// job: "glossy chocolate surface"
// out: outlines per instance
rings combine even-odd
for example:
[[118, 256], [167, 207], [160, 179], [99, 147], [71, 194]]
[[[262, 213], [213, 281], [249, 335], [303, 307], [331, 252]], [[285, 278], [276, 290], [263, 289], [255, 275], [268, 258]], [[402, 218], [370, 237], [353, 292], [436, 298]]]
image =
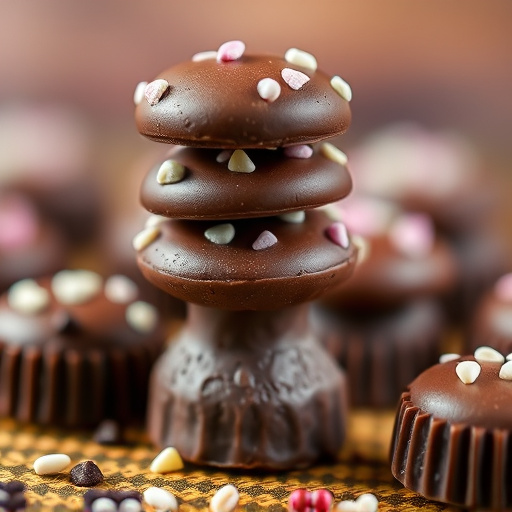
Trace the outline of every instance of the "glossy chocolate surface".
[[176, 183], [162, 185], [157, 182], [159, 164], [147, 174], [141, 189], [141, 200], [144, 207], [152, 213], [178, 219], [228, 219], [269, 216], [290, 211], [313, 208], [342, 199], [350, 192], [352, 184], [347, 168], [327, 158], [316, 148], [311, 158], [303, 159], [286, 157], [282, 150], [258, 150], [246, 151], [257, 168], [251, 173], [231, 172], [227, 166], [228, 162], [217, 163], [216, 158], [221, 151], [189, 148], [172, 150], [166, 157], [185, 166], [186, 172], [184, 179]]
[[[310, 143], [344, 133], [350, 124], [351, 116], [349, 105], [330, 85], [331, 77], [318, 70], [313, 71], [290, 64], [284, 58], [270, 55], [244, 55], [240, 59], [228, 62], [218, 62], [215, 58], [196, 62], [190, 61], [178, 64], [159, 74], [155, 79], [164, 79], [171, 85], [158, 103], [152, 107], [144, 97], [137, 106], [135, 115], [138, 130], [143, 135], [156, 141], [188, 146], [224, 148], [238, 148], [275, 147], [303, 143]], [[260, 97], [257, 90], [258, 81], [265, 78], [272, 78], [281, 85], [281, 94], [274, 102], [268, 102]], [[294, 90], [286, 84], [281, 75], [283, 68], [291, 68], [306, 74], [311, 79], [298, 90]]]

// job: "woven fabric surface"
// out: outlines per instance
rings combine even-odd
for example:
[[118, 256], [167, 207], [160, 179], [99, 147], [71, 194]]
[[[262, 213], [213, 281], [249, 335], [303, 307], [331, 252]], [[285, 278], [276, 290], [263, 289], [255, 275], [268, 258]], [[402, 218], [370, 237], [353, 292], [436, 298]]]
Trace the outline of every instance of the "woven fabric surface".
[[162, 475], [149, 472], [149, 466], [158, 451], [148, 443], [142, 432], [130, 432], [127, 438], [131, 442], [123, 446], [103, 446], [93, 441], [90, 432], [72, 432], [21, 425], [10, 420], [0, 420], [0, 481], [22, 480], [27, 487], [28, 510], [83, 510], [83, 496], [87, 489], [74, 486], [69, 479], [69, 468], [57, 475], [37, 476], [32, 467], [35, 458], [50, 453], [65, 453], [70, 456], [73, 465], [84, 460], [94, 460], [103, 472], [105, 479], [98, 489], [135, 490], [142, 492], [150, 486], [162, 487], [172, 492], [178, 498], [181, 512], [207, 510], [209, 501], [217, 489], [228, 483], [235, 485], [240, 493], [240, 509], [252, 512], [267, 510], [274, 512], [285, 512], [290, 492], [299, 487], [311, 489], [327, 488], [333, 493], [336, 501], [355, 498], [366, 492], [373, 492], [379, 500], [379, 511], [411, 511], [419, 509], [430, 511], [449, 510], [447, 506], [428, 501], [405, 489], [392, 477], [387, 460], [394, 415], [393, 411], [378, 413], [367, 411], [354, 411], [350, 418], [348, 439], [337, 463], [288, 472], [276, 473], [229, 472], [186, 465], [183, 470]]

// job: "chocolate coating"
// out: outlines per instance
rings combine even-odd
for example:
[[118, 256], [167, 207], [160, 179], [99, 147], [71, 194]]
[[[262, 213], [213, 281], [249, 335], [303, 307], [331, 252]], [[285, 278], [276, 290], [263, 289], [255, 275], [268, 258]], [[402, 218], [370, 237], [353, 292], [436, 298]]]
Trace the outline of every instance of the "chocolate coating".
[[[138, 254], [138, 263], [145, 277], [155, 285], [188, 302], [221, 308], [238, 310], [251, 309], [257, 310], [276, 309], [316, 298], [328, 287], [339, 283], [350, 275], [355, 265], [357, 251], [352, 243], [346, 250], [330, 240], [324, 232], [332, 222], [323, 211], [312, 211], [306, 213], [305, 222], [298, 224], [289, 223], [275, 217], [232, 221], [236, 235], [230, 244], [224, 245], [214, 244], [205, 238], [204, 231], [215, 224], [211, 222], [168, 220], [159, 224], [160, 236]], [[264, 230], [270, 230], [277, 238], [277, 244], [262, 250], [254, 250], [251, 245]]]
[[[313, 71], [289, 64], [283, 57], [244, 54], [239, 60], [228, 62], [217, 62], [214, 58], [198, 62], [189, 61], [179, 64], [159, 74], [155, 79], [165, 79], [170, 85], [166, 93], [156, 105], [152, 106], [144, 98], [137, 106], [135, 116], [138, 130], [143, 135], [156, 141], [188, 146], [224, 148], [238, 148], [275, 147], [303, 143], [310, 143], [345, 133], [350, 123], [351, 117], [349, 105], [330, 85], [331, 78], [319, 70]], [[270, 103], [262, 99], [257, 92], [257, 83], [264, 78], [272, 78], [281, 85], [281, 94], [275, 101]], [[281, 71], [285, 68], [297, 69], [310, 77], [309, 81], [298, 90], [291, 89], [281, 77]]]
[[246, 152], [256, 166], [256, 170], [251, 173], [243, 173], [228, 171], [227, 162], [221, 163], [215, 162], [220, 150], [205, 150], [189, 148], [170, 151], [168, 158], [181, 164], [186, 167], [186, 174], [183, 180], [177, 183], [162, 185], [157, 182], [158, 165], [149, 172], [141, 187], [141, 200], [144, 207], [152, 213], [179, 219], [230, 219], [252, 217], [269, 216], [289, 211], [309, 209], [333, 202], [343, 198], [350, 192], [352, 184], [350, 176], [346, 168], [322, 155], [319, 151], [315, 150], [311, 158], [303, 159], [286, 157], [282, 151], [255, 150]]

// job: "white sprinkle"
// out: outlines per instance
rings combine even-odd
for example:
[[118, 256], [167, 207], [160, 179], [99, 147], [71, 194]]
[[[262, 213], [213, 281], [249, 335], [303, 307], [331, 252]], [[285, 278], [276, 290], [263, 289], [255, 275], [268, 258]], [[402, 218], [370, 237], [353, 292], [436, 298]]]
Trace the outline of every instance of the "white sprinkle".
[[50, 302], [50, 296], [48, 291], [42, 287], [33, 279], [24, 279], [17, 282], [10, 287], [7, 296], [7, 300], [10, 307], [17, 312], [25, 314], [36, 314], [47, 308]]
[[265, 230], [257, 238], [252, 245], [253, 250], [262, 250], [270, 247], [276, 244], [278, 240], [272, 232]]
[[168, 491], [164, 489], [156, 487], [150, 487], [143, 493], [144, 501], [150, 506], [154, 508], [159, 511], [170, 511], [175, 512], [178, 508], [178, 503], [174, 495]]
[[288, 86], [294, 90], [298, 90], [302, 88], [310, 79], [307, 75], [299, 71], [288, 68], [284, 68], [281, 72], [281, 76]]
[[118, 512], [142, 512], [142, 505], [140, 501], [136, 499], [132, 498], [127, 498], [123, 500], [122, 500], [118, 508], [117, 507]]
[[136, 331], [140, 333], [149, 333], [155, 328], [158, 321], [158, 313], [156, 308], [152, 305], [143, 301], [136, 301], [128, 306], [125, 314], [127, 323]]
[[512, 361], [508, 361], [504, 364], [503, 364], [501, 368], [499, 373], [499, 377], [504, 380], [512, 380]]
[[180, 181], [184, 178], [185, 174], [185, 167], [181, 164], [175, 161], [171, 160], [167, 160], [162, 163], [158, 171], [157, 176], [157, 182], [162, 185], [170, 184], [175, 183]]
[[344, 99], [348, 102], [350, 102], [352, 98], [352, 91], [348, 83], [338, 76], [334, 76], [331, 80], [331, 85], [336, 92]]
[[217, 55], [217, 51], [213, 50], [211, 51], [207, 51], [199, 52], [193, 55], [192, 57], [192, 61], [195, 62], [199, 62], [207, 60], [216, 59]]
[[308, 145], [296, 145], [292, 146], [285, 147], [283, 151], [284, 155], [290, 158], [294, 158], [307, 159], [311, 157], [313, 153], [313, 149]]
[[237, 489], [232, 484], [228, 484], [219, 489], [211, 499], [209, 507], [212, 512], [233, 512], [238, 504], [239, 500], [239, 494]]
[[327, 217], [331, 220], [336, 221], [342, 221], [343, 219], [342, 210], [335, 204], [331, 203], [317, 208], [319, 210], [323, 211]]
[[168, 218], [160, 215], [152, 214], [151, 214], [147, 219], [145, 223], [145, 228], [151, 228], [159, 226], [159, 225], [169, 219], [166, 219]]
[[55, 474], [63, 470], [70, 464], [71, 460], [69, 456], [65, 454], [55, 453], [57, 454], [51, 454], [45, 455], [40, 457], [34, 461], [33, 466], [35, 473], [39, 475]]
[[355, 502], [358, 507], [358, 512], [376, 512], [378, 509], [378, 500], [372, 493], [366, 493], [361, 495], [357, 498]]
[[357, 253], [357, 264], [359, 265], [363, 263], [363, 262], [367, 260], [371, 252], [371, 246], [369, 241], [364, 237], [360, 235], [356, 234], [351, 234], [351, 240], [354, 246], [357, 247], [358, 252]]
[[347, 165], [348, 159], [345, 153], [344, 153], [331, 143], [326, 142], [320, 146], [320, 150], [323, 156], [343, 166]]
[[474, 353], [474, 356], [477, 361], [484, 362], [492, 362], [505, 363], [505, 357], [500, 353], [494, 349], [490, 347], [486, 346], [482, 346], [477, 348]]
[[227, 62], [236, 60], [240, 58], [243, 54], [245, 50], [245, 45], [242, 41], [234, 40], [222, 44], [219, 48], [217, 52], [217, 62]]
[[[115, 512], [117, 509], [117, 503], [113, 499], [105, 497], [99, 497], [92, 502], [91, 508], [91, 512]], [[140, 511], [140, 506], [139, 509]]]
[[135, 89], [134, 94], [133, 100], [135, 105], [137, 105], [141, 103], [142, 99], [144, 99], [145, 95], [145, 89], [148, 84], [148, 82], [144, 81], [138, 83]]
[[228, 165], [228, 169], [233, 172], [250, 173], [255, 170], [255, 166], [246, 153], [242, 150], [239, 149], [234, 151], [229, 160]]
[[512, 353], [511, 353], [507, 355], [506, 358], [507, 361], [512, 360]]
[[285, 60], [289, 63], [293, 65], [300, 66], [308, 69], [312, 71], [316, 71], [317, 67], [317, 61], [315, 57], [311, 54], [301, 50], [295, 48], [291, 48], [285, 52]]
[[163, 79], [157, 79], [152, 82], [148, 83], [145, 88], [144, 93], [146, 99], [151, 106], [156, 105], [160, 100], [169, 87], [169, 83]]
[[234, 226], [230, 223], [223, 224], [219, 224], [207, 229], [204, 233], [204, 236], [210, 241], [214, 243], [222, 245], [229, 244], [233, 239], [235, 235], [235, 231]]
[[173, 447], [167, 447], [158, 454], [152, 462], [150, 466], [150, 471], [163, 474], [170, 472], [177, 471], [183, 468], [184, 466], [182, 459], [178, 451]]
[[356, 502], [352, 500], [345, 500], [340, 502], [334, 507], [335, 511], [340, 512], [359, 512], [359, 507], [357, 503], [356, 505]]
[[279, 97], [281, 92], [281, 88], [279, 84], [276, 80], [269, 78], [263, 78], [258, 82], [257, 87], [257, 91], [260, 97], [265, 100], [269, 102], [273, 102]]
[[306, 216], [305, 211], [292, 211], [294, 212], [289, 212], [279, 215], [279, 218], [284, 221], [290, 223], [294, 223], [298, 224], [304, 222]]
[[[10, 496], [10, 494], [4, 490], [2, 489], [0, 489], [0, 502], [9, 500]], [[5, 512], [3, 511], [7, 512], [7, 509], [0, 507], [0, 511]]]
[[111, 276], [106, 280], [104, 290], [105, 296], [112, 302], [122, 304], [126, 304], [135, 300], [138, 294], [138, 288], [135, 282], [123, 275], [117, 274]]
[[63, 304], [69, 305], [80, 304], [87, 302], [99, 294], [102, 287], [103, 281], [100, 275], [95, 272], [87, 270], [63, 270], [54, 275], [51, 282], [51, 289], [56, 298]]
[[231, 150], [223, 150], [217, 155], [216, 160], [218, 163], [222, 163], [228, 161], [231, 157], [233, 153], [233, 151]]
[[464, 361], [459, 363], [456, 367], [456, 371], [457, 375], [461, 381], [465, 384], [471, 384], [475, 382], [480, 373], [481, 369], [480, 365], [475, 361]]
[[452, 353], [444, 353], [446, 354], [442, 354], [439, 358], [439, 363], [443, 364], [450, 361], [460, 358], [460, 354]]
[[143, 230], [136, 235], [133, 240], [132, 245], [136, 251], [140, 251], [144, 249], [157, 239], [160, 234], [160, 230], [157, 225], [153, 227], [148, 227]]

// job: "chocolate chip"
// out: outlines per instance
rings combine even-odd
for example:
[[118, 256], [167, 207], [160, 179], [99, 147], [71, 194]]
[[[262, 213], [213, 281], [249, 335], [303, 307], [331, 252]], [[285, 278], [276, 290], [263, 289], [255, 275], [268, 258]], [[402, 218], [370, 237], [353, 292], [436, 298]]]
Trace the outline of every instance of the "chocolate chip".
[[93, 461], [84, 461], [73, 467], [70, 471], [70, 480], [74, 485], [82, 487], [91, 487], [100, 484], [104, 478], [101, 471]]

